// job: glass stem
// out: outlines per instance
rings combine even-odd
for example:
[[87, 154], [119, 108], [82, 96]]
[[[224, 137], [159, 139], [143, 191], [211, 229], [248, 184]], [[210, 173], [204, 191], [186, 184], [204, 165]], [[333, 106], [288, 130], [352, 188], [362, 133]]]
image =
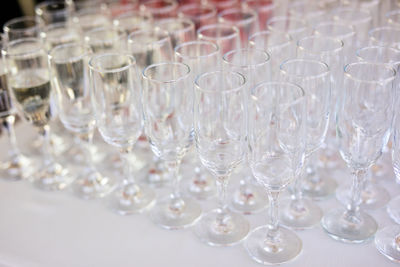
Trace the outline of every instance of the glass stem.
[[129, 155], [131, 150], [130, 148], [120, 149], [120, 155], [123, 160], [123, 171], [124, 183], [131, 184], [135, 184], [135, 180], [133, 172], [133, 168], [129, 158]]
[[363, 186], [365, 178], [366, 170], [362, 169], [358, 169], [360, 170], [354, 170], [353, 173], [353, 183], [351, 189], [351, 197], [350, 202], [347, 206], [347, 213], [350, 217], [348, 218], [356, 218], [358, 214], [359, 210], [359, 205], [361, 202], [361, 193]]
[[45, 165], [50, 165], [55, 163], [54, 158], [52, 154], [51, 143], [50, 133], [50, 129], [49, 125], [45, 124], [40, 130], [40, 134], [42, 135], [43, 139], [43, 153]]
[[268, 193], [270, 209], [269, 207], [269, 221], [267, 227], [268, 225], [267, 239], [271, 241], [275, 241], [277, 237], [277, 233], [279, 228], [279, 219], [278, 221], [279, 216], [278, 211], [279, 213], [278, 203], [279, 191], [269, 191]]
[[317, 170], [316, 161], [319, 159], [316, 157], [317, 153], [313, 153], [311, 160], [308, 160], [306, 168], [306, 173], [308, 182], [315, 184], [319, 183], [321, 180], [319, 175], [317, 175]]
[[94, 163], [93, 157], [91, 149], [91, 145], [93, 144], [93, 131], [90, 131], [92, 132], [81, 134], [79, 136], [79, 140], [83, 143], [84, 147], [84, 152], [86, 159], [87, 164], [89, 165], [90, 169], [97, 172], [97, 168]]
[[9, 138], [11, 147], [11, 154], [14, 156], [19, 155], [20, 153], [17, 143], [17, 141], [14, 127], [15, 117], [14, 115], [10, 115], [6, 117], [3, 122], [4, 128], [6, 129], [8, 138]]
[[228, 178], [227, 176], [217, 177], [217, 181], [218, 199], [218, 204], [221, 214], [227, 214], [227, 190]]
[[172, 161], [166, 162], [166, 165], [170, 174], [172, 177], [173, 188], [172, 197], [174, 199], [179, 199], [180, 197], [179, 183], [180, 181], [179, 176], [179, 172], [180, 168], [181, 160], [177, 159], [174, 161]]

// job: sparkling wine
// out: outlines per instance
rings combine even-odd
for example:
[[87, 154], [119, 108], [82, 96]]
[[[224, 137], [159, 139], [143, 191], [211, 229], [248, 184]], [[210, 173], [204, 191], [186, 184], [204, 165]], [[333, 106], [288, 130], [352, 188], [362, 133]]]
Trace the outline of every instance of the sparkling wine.
[[47, 70], [42, 70], [24, 70], [19, 73], [10, 80], [11, 87], [18, 105], [22, 111], [26, 119], [38, 127], [41, 127], [47, 124], [51, 116], [49, 99], [50, 99], [51, 86], [50, 83]]

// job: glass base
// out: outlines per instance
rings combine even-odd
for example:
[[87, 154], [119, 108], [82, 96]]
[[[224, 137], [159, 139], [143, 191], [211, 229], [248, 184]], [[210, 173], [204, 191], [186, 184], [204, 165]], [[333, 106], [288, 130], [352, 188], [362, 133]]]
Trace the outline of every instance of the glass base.
[[283, 225], [293, 229], [306, 229], [311, 228], [317, 225], [320, 221], [322, 217], [323, 213], [320, 207], [308, 199], [302, 199], [295, 201], [291, 199], [285, 199], [280, 204], [281, 208], [280, 217], [280, 223]]
[[32, 162], [28, 158], [21, 154], [17, 155], [14, 155], [9, 158], [5, 161], [1, 163], [0, 170], [0, 176], [2, 179], [16, 181], [26, 178], [30, 177], [34, 172], [34, 168]]
[[254, 185], [242, 180], [239, 188], [235, 191], [231, 200], [230, 206], [234, 211], [239, 212], [245, 214], [252, 214], [263, 211], [267, 207], [269, 202], [268, 197], [266, 193], [264, 188]]
[[194, 232], [199, 239], [209, 245], [214, 246], [230, 246], [235, 245], [245, 239], [249, 231], [250, 226], [247, 220], [240, 214], [232, 212], [228, 212], [225, 217], [222, 221], [222, 224], [218, 219], [221, 213], [219, 209], [216, 209], [202, 216], [201, 220], [194, 226]]
[[[65, 139], [52, 131], [50, 137], [50, 143], [52, 154], [57, 155], [61, 155], [66, 151], [69, 149], [70, 145]], [[36, 151], [43, 148], [43, 138], [42, 136], [38, 136], [32, 143], [32, 148]]]
[[387, 207], [387, 211], [389, 215], [396, 223], [400, 224], [400, 196], [393, 199], [388, 203]]
[[57, 163], [54, 163], [47, 166], [40, 170], [33, 182], [34, 186], [42, 190], [49, 191], [54, 191], [61, 190], [65, 188], [72, 182], [73, 178], [67, 169], [66, 169], [61, 165]]
[[152, 189], [144, 185], [140, 185], [129, 183], [119, 187], [114, 191], [110, 197], [109, 202], [110, 208], [117, 213], [121, 215], [127, 215], [142, 212], [150, 207], [154, 203], [155, 199], [155, 193]]
[[166, 169], [161, 166], [162, 163], [155, 163], [154, 165], [150, 167], [147, 171], [147, 175], [144, 175], [144, 179], [143, 182], [151, 186], [156, 188], [160, 188], [165, 187], [171, 184], [172, 179], [170, 175], [168, 173]]
[[202, 174], [202, 178], [198, 180], [198, 177], [191, 179], [187, 182], [186, 188], [188, 193], [195, 198], [201, 200], [209, 199], [216, 196], [217, 192], [215, 181], [215, 179], [209, 175], [205, 174]]
[[333, 178], [327, 177], [320, 177], [322, 178], [318, 181], [314, 181], [307, 179], [304, 180], [302, 184], [302, 191], [304, 195], [308, 197], [313, 199], [320, 200], [331, 196], [334, 194], [337, 187], [337, 183]]
[[[360, 209], [366, 209], [373, 210], [380, 209], [388, 203], [390, 199], [390, 195], [386, 189], [375, 184], [372, 184], [368, 182], [364, 188], [361, 192], [361, 200]], [[342, 204], [347, 205], [350, 201], [350, 190], [351, 186], [350, 185], [346, 186], [339, 187], [336, 193], [336, 197]]]
[[337, 209], [330, 212], [323, 217], [321, 224], [323, 228], [332, 238], [343, 242], [352, 243], [361, 243], [367, 240], [373, 236], [377, 230], [377, 224], [373, 217], [361, 211], [359, 212], [357, 217], [353, 216], [348, 216], [347, 211], [343, 208]]
[[192, 225], [199, 219], [202, 212], [200, 205], [195, 201], [189, 198], [168, 198], [161, 201], [156, 203], [156, 204], [150, 213], [150, 219], [157, 225], [163, 228], [172, 230], [175, 229], [181, 229], [186, 228]]
[[293, 232], [287, 229], [283, 228], [279, 228], [276, 234], [276, 241], [272, 242], [265, 239], [269, 230], [268, 226], [261, 226], [252, 231], [249, 235], [245, 242], [245, 247], [251, 258], [257, 262], [265, 265], [280, 264], [287, 262], [295, 258], [301, 252], [302, 246], [302, 242], [298, 236]]
[[102, 175], [96, 171], [90, 170], [73, 182], [72, 189], [75, 195], [83, 199], [94, 199], [103, 197], [111, 192], [113, 188], [113, 186], [109, 178]]
[[400, 230], [400, 226], [396, 225], [394, 226], [389, 226], [377, 232], [375, 238], [375, 244], [380, 253], [381, 253], [388, 258], [393, 261], [398, 262], [400, 263], [400, 236], [399, 238]]

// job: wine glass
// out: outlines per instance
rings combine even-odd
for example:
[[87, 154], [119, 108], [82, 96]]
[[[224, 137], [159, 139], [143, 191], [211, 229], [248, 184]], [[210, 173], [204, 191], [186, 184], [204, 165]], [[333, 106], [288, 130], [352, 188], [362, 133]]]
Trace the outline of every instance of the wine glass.
[[38, 38], [41, 31], [44, 26], [44, 24], [42, 20], [36, 17], [32, 16], [24, 16], [22, 17], [15, 18], [6, 22], [3, 27], [3, 31], [5, 35], [5, 37], [8, 42], [19, 39], [24, 38]]
[[[335, 128], [333, 123], [334, 119], [333, 117], [334, 109], [336, 105], [337, 97], [342, 87], [342, 70], [344, 58], [343, 51], [344, 43], [339, 39], [317, 35], [305, 37], [297, 41], [297, 56], [300, 58], [307, 58], [321, 61], [327, 64], [330, 70], [331, 90], [330, 117], [331, 123], [329, 124], [328, 137], [325, 142], [329, 144], [326, 146], [332, 148], [337, 147], [337, 143], [331, 140], [335, 140]], [[336, 181], [331, 177], [320, 172], [317, 165], [318, 160], [310, 160], [306, 169], [306, 175], [303, 181], [302, 188], [303, 194], [314, 199], [319, 199], [331, 196], [335, 192], [337, 185]], [[315, 152], [314, 156], [318, 156]]]
[[50, 81], [49, 69], [47, 57], [47, 53], [40, 39], [36, 38], [21, 38], [8, 43], [6, 48], [1, 51], [6, 60], [8, 72], [7, 74], [8, 84], [15, 100], [16, 107], [32, 125], [38, 129], [44, 140], [43, 155], [43, 165], [40, 170], [35, 176], [34, 185], [41, 189], [48, 190], [62, 190], [73, 180], [67, 169], [55, 160], [50, 150], [50, 130], [49, 121], [51, 116], [50, 111], [50, 97], [52, 89]]
[[107, 6], [100, 3], [101, 4], [90, 6], [85, 6], [77, 10], [74, 14], [72, 21], [76, 26], [80, 28], [83, 34], [97, 28], [103, 27], [107, 27], [112, 25], [111, 13]]
[[179, 7], [178, 12], [178, 17], [184, 17], [190, 19], [195, 25], [195, 30], [197, 30], [204, 25], [213, 24], [217, 23], [217, 12], [216, 7], [215, 7], [211, 5], [199, 3], [193, 3], [189, 4], [186, 4]]
[[138, 11], [133, 11], [131, 12], [122, 14], [114, 18], [113, 23], [114, 27], [118, 28], [119, 29], [125, 30], [125, 31], [128, 36], [131, 32], [136, 31], [142, 29], [152, 28], [153, 26], [153, 19], [150, 14]]
[[147, 12], [151, 14], [155, 21], [156, 20], [168, 18], [172, 18], [177, 16], [178, 4], [179, 3], [175, 0], [143, 0], [139, 7], [139, 10], [143, 12]]
[[194, 125], [196, 148], [202, 164], [216, 176], [219, 201], [218, 208], [203, 215], [201, 219], [194, 227], [194, 232], [201, 241], [213, 246], [227, 246], [237, 244], [247, 236], [249, 229], [249, 223], [242, 215], [229, 211], [226, 199], [228, 180], [234, 170], [244, 159], [246, 152], [246, 114], [248, 94], [246, 92], [247, 88], [246, 79], [241, 73], [220, 70], [204, 73], [197, 77], [195, 84]]
[[372, 29], [368, 32], [370, 43], [372, 45], [394, 47], [392, 48], [400, 49], [400, 28], [396, 28], [384, 26], [385, 27], [380, 27]]
[[168, 19], [162, 19], [157, 21], [156, 25], [160, 28], [166, 31], [170, 35], [171, 43], [173, 48], [182, 43], [190, 41], [194, 41], [196, 39], [195, 32], [195, 28], [194, 24], [190, 19], [184, 18], [172, 18]]
[[[217, 69], [219, 59], [219, 50], [217, 45], [211, 42], [205, 41], [192, 41], [183, 43], [175, 47], [175, 61], [187, 64], [191, 68], [192, 82], [199, 75], [204, 72]], [[196, 165], [194, 168], [195, 176], [190, 180], [187, 188], [190, 194], [199, 199], [206, 199], [215, 195], [216, 191], [215, 180], [202, 169], [204, 167]]]
[[183, 63], [175, 62], [161, 62], [146, 67], [143, 71], [144, 86], [143, 91], [143, 107], [145, 131], [148, 138], [152, 151], [164, 161], [168, 170], [171, 174], [173, 181], [173, 191], [170, 196], [158, 202], [151, 212], [150, 217], [153, 222], [162, 227], [168, 229], [178, 229], [190, 226], [199, 219], [201, 212], [201, 207], [194, 200], [182, 196], [179, 189], [179, 170], [182, 159], [191, 146], [193, 141], [193, 90], [190, 89], [192, 82], [189, 66]]
[[339, 100], [336, 113], [337, 132], [340, 154], [352, 171], [353, 175], [353, 182], [351, 192], [350, 203], [344, 208], [332, 210], [323, 217], [321, 224], [325, 231], [333, 238], [341, 241], [353, 243], [360, 243], [372, 237], [377, 229], [377, 224], [373, 217], [359, 209], [360, 195], [366, 172], [382, 154], [382, 150], [390, 135], [394, 111], [393, 111], [396, 86], [394, 82], [396, 72], [390, 65], [366, 62], [358, 62], [346, 65], [344, 71], [344, 85]]
[[[280, 66], [282, 79], [300, 85], [305, 92], [307, 117], [306, 126], [306, 149], [305, 154], [306, 158], [305, 167], [310, 162], [312, 154], [320, 148], [324, 142], [328, 127], [329, 122], [331, 83], [331, 74], [328, 65], [318, 60], [310, 59], [289, 59]], [[281, 223], [286, 226], [299, 229], [311, 228], [318, 224], [322, 216], [322, 210], [313, 202], [309, 199], [303, 197], [301, 186], [305, 173], [304, 167], [296, 176], [292, 198], [281, 202], [283, 212], [280, 217]]]
[[249, 104], [249, 151], [248, 155], [250, 167], [255, 178], [265, 189], [270, 201], [269, 218], [268, 224], [257, 228], [251, 232], [245, 242], [246, 249], [252, 258], [256, 261], [263, 264], [279, 264], [289, 261], [298, 255], [302, 248], [302, 242], [296, 234], [285, 228], [279, 227], [278, 202], [278, 196], [295, 177], [297, 172], [301, 169], [304, 162], [305, 147], [306, 101], [304, 91], [298, 86], [294, 84], [281, 82], [263, 82], [252, 89]]
[[231, 50], [238, 49], [240, 48], [240, 37], [238, 29], [235, 27], [220, 23], [212, 24], [201, 27], [197, 32], [197, 37], [199, 40], [210, 41], [218, 45], [220, 52], [221, 57], [227, 52]]
[[218, 18], [219, 22], [224, 23], [233, 27], [237, 27], [239, 31], [241, 46], [243, 48], [247, 47], [248, 43], [249, 36], [258, 31], [258, 18], [256, 12], [250, 9], [233, 8], [229, 9], [223, 11], [218, 14]]
[[[223, 57], [223, 68], [227, 70], [238, 72], [244, 75], [247, 80], [247, 90], [246, 95], [249, 96], [248, 92], [257, 84], [263, 81], [269, 81], [271, 78], [271, 73], [270, 56], [267, 52], [253, 48], [241, 48], [243, 49], [234, 50], [227, 52]], [[233, 210], [247, 214], [258, 212], [263, 210], [268, 205], [268, 199], [262, 187], [258, 186], [258, 184], [254, 184], [252, 175], [250, 174], [248, 165], [246, 164], [244, 171], [244, 177], [241, 177], [239, 188], [236, 189], [231, 200], [231, 206]]]
[[72, 188], [79, 197], [86, 199], [91, 199], [105, 196], [112, 190], [112, 183], [109, 178], [103, 176], [98, 170], [93, 160], [93, 156], [90, 148], [93, 144], [93, 136], [95, 128], [95, 120], [91, 100], [91, 92], [88, 84], [89, 80], [88, 60], [91, 55], [89, 48], [82, 43], [71, 43], [57, 46], [49, 52], [49, 60], [53, 85], [57, 92], [57, 99], [60, 119], [66, 129], [70, 131], [78, 137], [80, 141], [78, 145], [83, 147], [86, 167], [81, 175], [73, 183]]
[[249, 47], [267, 51], [271, 56], [271, 74], [273, 80], [279, 80], [279, 67], [282, 62], [287, 59], [295, 57], [295, 50], [293, 46], [293, 41], [291, 36], [285, 33], [281, 32], [273, 32], [268, 30], [255, 33], [249, 37]]
[[89, 62], [91, 88], [92, 90], [92, 102], [97, 126], [101, 135], [106, 142], [120, 150], [121, 156], [125, 161], [124, 166], [123, 180], [121, 185], [112, 193], [109, 203], [112, 209], [122, 215], [140, 212], [143, 211], [151, 205], [155, 198], [155, 192], [146, 186], [137, 184], [132, 171], [132, 165], [129, 159], [129, 155], [134, 145], [142, 132], [143, 124], [141, 98], [141, 87], [139, 77], [139, 73], [134, 58], [130, 55], [113, 52], [93, 56]]
[[35, 6], [35, 15], [43, 21], [44, 25], [47, 25], [55, 23], [64, 22], [69, 22], [72, 18], [72, 14], [74, 10], [73, 2], [69, 0], [53, 0], [49, 1], [44, 1], [40, 3]]
[[270, 19], [267, 23], [267, 29], [273, 32], [281, 32], [289, 34], [293, 39], [295, 42], [303, 37], [308, 36], [311, 32], [308, 26], [304, 20], [295, 17], [283, 16], [275, 16]]
[[[19, 150], [15, 133], [14, 124], [16, 117], [15, 109], [12, 104], [9, 86], [7, 80], [7, 72], [6, 63], [3, 58], [0, 58], [0, 121], [5, 131], [6, 131], [10, 146], [9, 156], [0, 163], [0, 174], [3, 179], [21, 180], [32, 174], [33, 168], [31, 160], [24, 156]], [[0, 35], [0, 44], [2, 49], [6, 46], [4, 36]]]
[[41, 32], [40, 36], [45, 44], [47, 50], [49, 51], [56, 46], [69, 43], [77, 42], [81, 40], [82, 36], [79, 28], [74, 25], [68, 22], [59, 22], [53, 23], [48, 25], [44, 27], [42, 32]]
[[91, 49], [95, 54], [102, 53], [106, 53], [112, 51], [126, 51], [127, 47], [127, 36], [125, 31], [111, 27], [102, 27], [96, 28], [85, 33], [85, 42]]
[[266, 24], [268, 20], [274, 16], [276, 16], [279, 10], [279, 3], [275, 1], [269, 0], [245, 0], [243, 3], [243, 8], [248, 9], [250, 9], [256, 12], [257, 12], [258, 19], [259, 25], [258, 23], [259, 30], [263, 31], [266, 30]]

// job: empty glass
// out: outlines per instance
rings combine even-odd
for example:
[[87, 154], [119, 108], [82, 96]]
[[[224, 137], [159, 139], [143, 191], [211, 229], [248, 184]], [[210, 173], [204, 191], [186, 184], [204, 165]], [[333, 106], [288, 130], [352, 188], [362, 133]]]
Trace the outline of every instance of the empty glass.
[[256, 261], [263, 264], [278, 264], [286, 262], [297, 256], [302, 248], [302, 242], [297, 235], [288, 229], [279, 227], [278, 202], [278, 196], [295, 177], [303, 165], [305, 148], [306, 101], [303, 90], [297, 85], [289, 83], [266, 82], [258, 85], [252, 89], [249, 104], [249, 162], [253, 175], [266, 191], [270, 201], [269, 220], [267, 225], [258, 227], [250, 233], [245, 242], [245, 247], [252, 258]]
[[74, 11], [73, 3], [69, 0], [52, 0], [50, 1], [44, 1], [40, 3], [35, 6], [35, 12], [36, 16], [42, 20], [45, 25], [62, 22], [68, 22], [72, 18], [72, 14]]
[[258, 19], [259, 25], [258, 23], [259, 30], [266, 30], [266, 24], [268, 20], [274, 16], [276, 16], [279, 11], [279, 6], [278, 2], [270, 0], [245, 0], [243, 3], [243, 7], [246, 9], [250, 9], [256, 12], [258, 17]]
[[162, 227], [168, 229], [178, 229], [190, 226], [199, 219], [201, 212], [201, 207], [194, 200], [182, 196], [179, 189], [179, 181], [180, 179], [179, 170], [182, 159], [191, 146], [193, 141], [193, 106], [194, 94], [191, 88], [192, 82], [189, 66], [183, 63], [175, 62], [163, 62], [148, 66], [143, 71], [144, 86], [143, 91], [143, 100], [145, 132], [148, 138], [152, 151], [165, 162], [166, 166], [172, 177], [173, 181], [173, 192], [169, 197], [158, 202], [151, 212], [150, 217], [153, 222]]
[[85, 7], [76, 11], [72, 19], [73, 23], [78, 27], [79, 27], [84, 34], [87, 32], [100, 27], [108, 27], [112, 25], [111, 16], [110, 10], [105, 5], [100, 4], [93, 6]]
[[47, 50], [49, 51], [56, 46], [59, 45], [75, 42], [79, 42], [82, 38], [82, 36], [79, 28], [67, 22], [59, 22], [57, 23], [50, 24], [44, 27], [40, 35], [45, 44]]
[[150, 14], [148, 14], [144, 12], [137, 11], [133, 11], [131, 12], [122, 14], [114, 18], [113, 23], [114, 27], [116, 27], [125, 31], [128, 36], [131, 32], [132, 32], [137, 30], [149, 28], [149, 29], [153, 27], [153, 20]]
[[392, 121], [395, 93], [395, 70], [386, 64], [363, 62], [347, 64], [345, 69], [343, 90], [339, 97], [339, 102], [336, 113], [337, 132], [340, 154], [352, 171], [353, 179], [350, 202], [346, 208], [335, 209], [324, 216], [321, 223], [323, 228], [332, 238], [346, 242], [359, 243], [364, 241], [373, 236], [377, 229], [377, 223], [370, 215], [360, 210], [359, 205], [361, 201], [360, 194], [367, 170], [381, 156], [383, 147], [387, 142], [390, 135]]
[[[312, 154], [321, 147], [324, 142], [328, 127], [329, 122], [331, 83], [331, 76], [328, 65], [318, 60], [308, 59], [290, 59], [281, 64], [281, 74], [284, 81], [292, 82], [302, 87], [305, 92], [307, 117], [306, 126], [306, 161], [305, 166], [310, 163]], [[310, 228], [318, 224], [322, 216], [322, 210], [313, 202], [303, 197], [301, 189], [301, 185], [305, 174], [303, 169], [296, 177], [292, 199], [288, 199], [282, 202], [283, 210], [280, 217], [282, 224], [294, 228], [299, 229]]]
[[172, 18], [177, 16], [178, 4], [176, 0], [144, 0], [140, 5], [139, 10], [143, 12], [147, 12], [151, 14], [155, 21], [156, 20], [168, 18]]
[[[212, 42], [204, 41], [193, 41], [189, 42], [183, 43], [175, 47], [175, 61], [187, 64], [191, 70], [192, 81], [194, 81], [197, 76], [207, 71], [216, 70], [219, 65], [218, 61], [220, 60], [219, 55], [220, 57], [218, 46]], [[194, 166], [194, 176], [188, 183], [187, 189], [190, 194], [199, 199], [206, 199], [215, 196], [216, 192], [215, 180], [204, 170], [202, 166]]]
[[394, 47], [392, 48], [400, 49], [400, 28], [396, 28], [384, 26], [384, 27], [375, 28], [371, 30], [368, 33], [371, 46], [372, 45]]
[[118, 51], [122, 52], [127, 50], [127, 36], [125, 31], [111, 27], [99, 27], [85, 33], [85, 42], [91, 49], [94, 54], [112, 52]]
[[240, 48], [240, 37], [238, 29], [235, 27], [220, 23], [216, 24], [212, 24], [201, 27], [197, 32], [197, 37], [199, 40], [210, 41], [218, 45], [220, 52], [221, 57], [227, 52], [231, 50], [238, 49]]
[[190, 19], [184, 18], [173, 18], [169, 19], [164, 19], [157, 21], [157, 26], [166, 31], [167, 31], [170, 36], [172, 47], [174, 48], [178, 45], [185, 42], [192, 41], [196, 39], [194, 23]]
[[247, 47], [248, 43], [249, 36], [253, 34], [258, 31], [258, 20], [257, 13], [250, 9], [231, 8], [233, 9], [228, 9], [221, 12], [218, 15], [219, 22], [224, 23], [233, 27], [237, 27], [240, 36], [241, 46], [243, 48]]
[[200, 3], [190, 3], [192, 4], [181, 5], [178, 11], [178, 16], [180, 17], [184, 17], [190, 19], [195, 25], [195, 30], [197, 30], [204, 25], [213, 24], [217, 23], [217, 11], [215, 7], [214, 6]]
[[7, 75], [9, 87], [14, 97], [16, 106], [19, 110], [30, 123], [38, 129], [44, 140], [43, 157], [43, 165], [40, 170], [34, 177], [34, 185], [45, 190], [58, 190], [63, 189], [73, 180], [66, 169], [54, 159], [50, 149], [50, 130], [49, 121], [51, 116], [50, 109], [50, 97], [52, 90], [47, 57], [47, 53], [40, 39], [36, 38], [23, 38], [8, 43], [6, 48], [2, 51], [7, 63], [7, 67], [8, 71]]
[[129, 55], [114, 52], [112, 53], [100, 54], [92, 57], [89, 62], [91, 87], [92, 91], [92, 102], [97, 126], [102, 137], [109, 144], [119, 149], [121, 158], [124, 158], [124, 165], [123, 180], [120, 186], [112, 193], [109, 203], [112, 209], [122, 215], [140, 212], [143, 211], [151, 205], [155, 198], [155, 193], [148, 187], [136, 184], [129, 156], [132, 149], [142, 132], [143, 125], [141, 97], [141, 86], [139, 78], [139, 74], [134, 58]]
[[49, 58], [53, 85], [57, 92], [57, 101], [60, 119], [66, 129], [72, 132], [80, 139], [79, 146], [83, 146], [85, 163], [86, 167], [83, 173], [74, 182], [72, 187], [75, 194], [84, 199], [90, 199], [102, 197], [109, 193], [112, 188], [109, 178], [103, 176], [97, 169], [93, 161], [93, 157], [90, 148], [93, 144], [93, 136], [95, 128], [95, 120], [91, 100], [91, 91], [89, 85], [89, 76], [88, 63], [91, 53], [88, 48], [82, 43], [71, 43], [57, 46], [49, 52]]
[[303, 37], [308, 36], [311, 32], [308, 26], [304, 20], [298, 18], [286, 16], [278, 16], [271, 18], [267, 23], [267, 29], [273, 32], [281, 32], [289, 34], [293, 39], [295, 42]]
[[[251, 89], [257, 84], [264, 81], [269, 81], [271, 78], [271, 73], [270, 56], [267, 52], [253, 48], [242, 48], [244, 49], [233, 50], [226, 53], [223, 57], [223, 68], [227, 70], [238, 72], [244, 75], [247, 80], [246, 94], [248, 97]], [[260, 187], [253, 182], [253, 178], [249, 169], [248, 164], [246, 164], [241, 178], [239, 188], [237, 188], [233, 194], [233, 197], [231, 201], [231, 206], [233, 210], [247, 214], [258, 212], [264, 209], [268, 205], [268, 200], [262, 187]]]
[[249, 230], [249, 224], [243, 216], [228, 210], [226, 194], [229, 177], [237, 166], [243, 161], [246, 151], [246, 137], [247, 133], [246, 124], [247, 95], [246, 78], [241, 74], [230, 71], [215, 71], [202, 74], [196, 79], [195, 84], [194, 125], [196, 148], [202, 164], [216, 176], [219, 200], [219, 207], [203, 215], [200, 221], [194, 226], [194, 232], [201, 241], [214, 246], [226, 246], [236, 244], [245, 238]]

